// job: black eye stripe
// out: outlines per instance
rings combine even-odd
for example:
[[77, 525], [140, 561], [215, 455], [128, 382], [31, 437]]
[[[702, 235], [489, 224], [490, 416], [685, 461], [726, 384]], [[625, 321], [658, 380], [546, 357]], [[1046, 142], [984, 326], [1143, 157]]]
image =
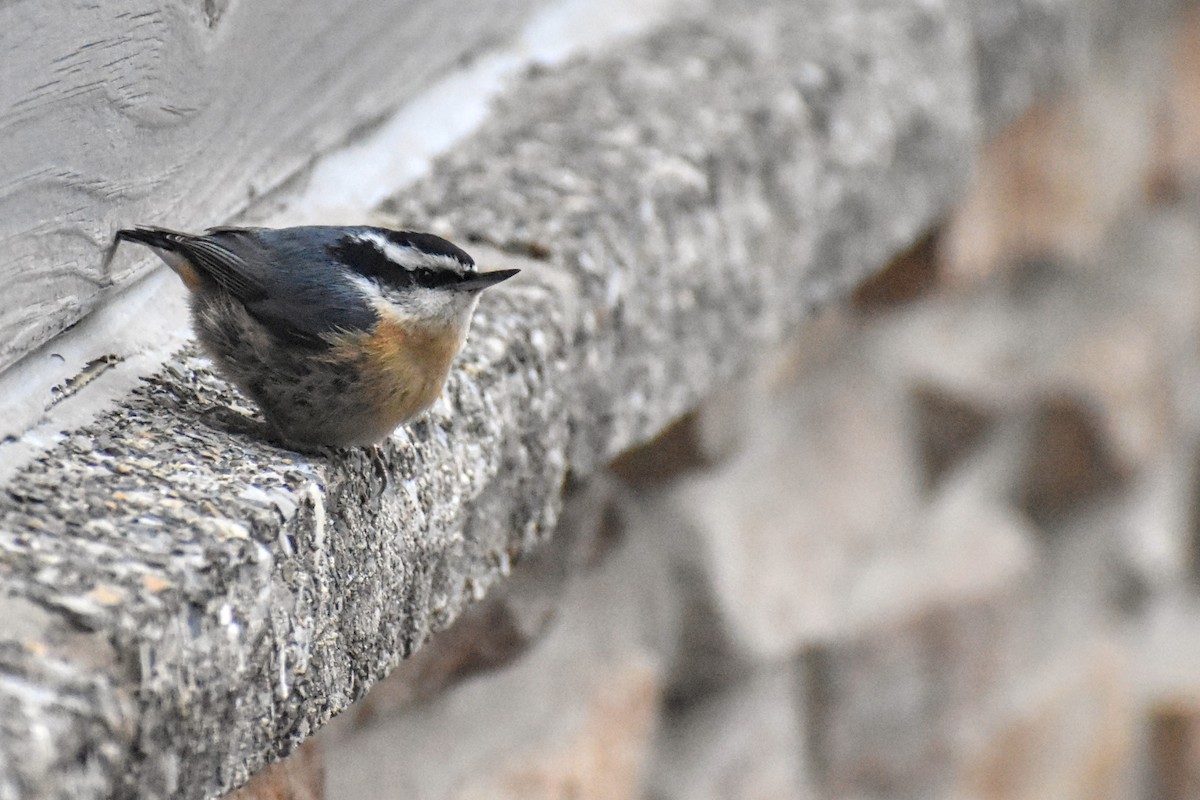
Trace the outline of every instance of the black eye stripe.
[[462, 281], [464, 276], [453, 270], [424, 268], [407, 269], [398, 265], [384, 254], [374, 243], [352, 236], [346, 236], [329, 248], [330, 255], [360, 275], [393, 288], [407, 288], [415, 286], [434, 288], [449, 286]]
[[411, 273], [417, 285], [428, 288], [436, 288], [451, 285], [459, 282], [463, 279], [460, 275], [448, 270], [436, 270], [424, 268], [416, 270]]

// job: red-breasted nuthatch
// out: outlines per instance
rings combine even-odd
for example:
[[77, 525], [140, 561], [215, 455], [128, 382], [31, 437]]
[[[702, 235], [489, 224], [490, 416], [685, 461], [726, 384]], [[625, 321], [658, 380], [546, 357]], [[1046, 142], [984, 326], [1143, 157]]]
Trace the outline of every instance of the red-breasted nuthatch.
[[224, 374], [257, 403], [284, 443], [297, 448], [364, 446], [377, 444], [397, 427], [429, 408], [440, 394], [452, 361], [463, 345], [480, 291], [514, 275], [519, 270], [477, 271], [473, 259], [457, 246], [433, 234], [369, 227], [311, 226], [279, 229], [224, 227], [194, 235], [153, 227], [119, 230], [116, 238], [148, 245], [180, 276], [190, 291], [193, 322], [200, 342]]

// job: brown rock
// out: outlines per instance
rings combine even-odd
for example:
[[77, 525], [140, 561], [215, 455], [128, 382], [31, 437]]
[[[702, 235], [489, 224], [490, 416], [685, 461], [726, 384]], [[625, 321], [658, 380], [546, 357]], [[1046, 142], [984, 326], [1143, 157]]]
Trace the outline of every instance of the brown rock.
[[[1124, 656], [1114, 646], [1098, 645], [1075, 654], [1068, 662], [1054, 665], [1046, 672], [1051, 676], [1043, 688], [1024, 694], [1033, 696], [993, 730], [964, 771], [965, 782], [954, 795], [982, 800], [1103, 800], [1127, 797], [1133, 726], [1133, 707]], [[1195, 793], [1184, 795], [1153, 794], [1154, 798], [1195, 797]]]
[[914, 389], [912, 395], [916, 416], [917, 437], [926, 488], [933, 489], [945, 474], [969, 454], [995, 424], [995, 413], [976, 402], [926, 383]]
[[714, 459], [705, 449], [701, 439], [697, 412], [693, 411], [681, 417], [667, 427], [651, 441], [626, 451], [609, 464], [611, 473], [632, 486], [659, 486], [670, 482], [681, 476], [712, 465]]
[[664, 724], [652, 776], [650, 796], [664, 800], [805, 800], [813, 796], [806, 771], [801, 683], [793, 664], [763, 670], [670, 714]]
[[1026, 462], [1021, 474], [1022, 485], [1018, 491], [1018, 503], [1033, 519], [1041, 523], [1052, 522], [1084, 502], [1095, 499], [1122, 486], [1128, 471], [1115, 457], [1105, 437], [1104, 427], [1088, 404], [1080, 398], [1068, 394], [1045, 398], [1036, 410]]
[[1107, 230], [1129, 199], [1140, 192], [1148, 168], [1153, 131], [1152, 94], [1135, 80], [1095, 76], [1072, 94], [1041, 102], [985, 146], [971, 189], [949, 221], [939, 253], [940, 269], [948, 283], [974, 283], [1004, 266], [1032, 258], [1079, 260], [1095, 254]]
[[258, 773], [244, 786], [226, 796], [225, 800], [324, 800], [324, 767], [320, 745], [311, 739], [302, 744], [292, 755], [266, 767]]
[[1148, 194], [1152, 201], [1177, 201], [1185, 190], [1185, 184], [1200, 180], [1200, 8], [1191, 7], [1183, 11], [1177, 27], [1163, 86], [1157, 121], [1155, 162], [1148, 181]]
[[930, 232], [922, 237], [907, 250], [896, 257], [885, 267], [858, 286], [851, 296], [851, 304], [854, 309], [863, 312], [874, 312], [902, 306], [930, 293], [937, 284], [939, 262], [937, 256], [938, 232]]
[[811, 649], [804, 657], [809, 742], [814, 782], [829, 797], [936, 797], [966, 757], [965, 744], [987, 726], [989, 711], [1016, 670], [1014, 641], [1019, 637], [1027, 607], [1019, 587], [1009, 586], [975, 600], [928, 609], [895, 626], [864, 633], [856, 638]]
[[1152, 796], [1158, 800], [1189, 800], [1200, 796], [1200, 703], [1181, 699], [1173, 702], [1160, 702], [1150, 713], [1150, 780]]
[[564, 738], [545, 742], [543, 748], [509, 756], [492, 771], [472, 778], [449, 795], [458, 800], [618, 800], [638, 798], [641, 777], [654, 731], [661, 688], [658, 670], [649, 664], [630, 664], [627, 669], [619, 670], [595, 685], [577, 728]]

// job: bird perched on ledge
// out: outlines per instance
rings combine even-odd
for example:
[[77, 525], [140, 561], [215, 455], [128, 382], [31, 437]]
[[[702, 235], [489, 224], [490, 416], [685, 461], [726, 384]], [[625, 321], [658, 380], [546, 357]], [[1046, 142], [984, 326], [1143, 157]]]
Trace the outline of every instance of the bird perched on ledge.
[[148, 245], [179, 275], [190, 291], [193, 322], [200, 342], [224, 374], [256, 402], [284, 443], [299, 449], [374, 445], [399, 426], [429, 408], [440, 394], [452, 360], [463, 346], [480, 291], [514, 275], [518, 270], [478, 272], [471, 257], [455, 245], [433, 234], [369, 227], [310, 226], [280, 229], [216, 227], [199, 236], [150, 226], [119, 230], [116, 239]]

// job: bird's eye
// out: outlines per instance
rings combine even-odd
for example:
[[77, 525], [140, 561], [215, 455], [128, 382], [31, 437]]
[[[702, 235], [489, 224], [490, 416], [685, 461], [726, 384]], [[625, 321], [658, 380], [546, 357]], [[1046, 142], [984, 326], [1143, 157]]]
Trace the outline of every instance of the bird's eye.
[[445, 281], [445, 274], [437, 270], [426, 267], [422, 267], [414, 270], [412, 274], [414, 281], [417, 285], [429, 288], [433, 288], [442, 285]]

